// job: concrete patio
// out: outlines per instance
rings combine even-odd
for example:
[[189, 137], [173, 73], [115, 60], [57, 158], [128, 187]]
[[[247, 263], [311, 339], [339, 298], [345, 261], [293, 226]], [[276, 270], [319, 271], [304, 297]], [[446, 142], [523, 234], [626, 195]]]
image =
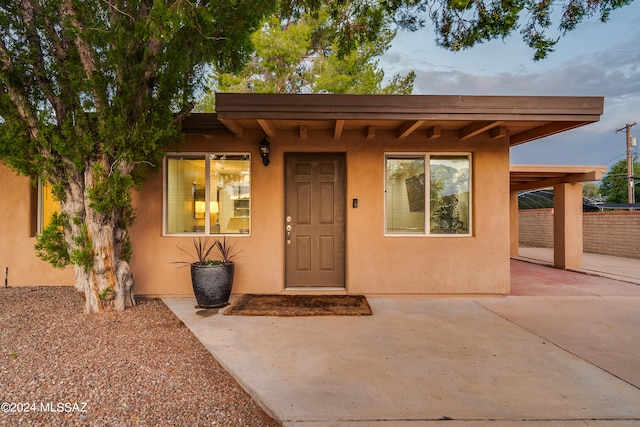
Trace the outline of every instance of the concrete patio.
[[[285, 426], [307, 427], [422, 426], [471, 426], [640, 426], [640, 285], [512, 260], [512, 296], [369, 298], [374, 315], [366, 317], [301, 317], [293, 318], [225, 316], [215, 310], [197, 310], [192, 298], [167, 298], [163, 300], [266, 412]], [[636, 273], [640, 279], [640, 262], [636, 262]]]

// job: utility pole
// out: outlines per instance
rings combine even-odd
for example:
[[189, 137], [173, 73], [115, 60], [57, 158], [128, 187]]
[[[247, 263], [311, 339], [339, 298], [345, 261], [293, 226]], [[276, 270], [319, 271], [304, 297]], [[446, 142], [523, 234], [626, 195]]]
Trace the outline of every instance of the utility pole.
[[628, 203], [632, 205], [635, 201], [634, 188], [634, 181], [633, 160], [631, 150], [631, 137], [630, 128], [638, 123], [635, 122], [631, 124], [626, 124], [625, 127], [616, 130], [616, 134], [617, 133], [625, 130], [626, 134], [627, 161], [627, 170], [628, 192]]

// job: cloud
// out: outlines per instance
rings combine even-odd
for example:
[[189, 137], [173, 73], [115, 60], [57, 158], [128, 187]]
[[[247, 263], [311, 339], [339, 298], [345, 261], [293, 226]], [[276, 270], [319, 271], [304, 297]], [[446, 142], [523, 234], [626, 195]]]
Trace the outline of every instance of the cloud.
[[[454, 53], [436, 47], [431, 33], [398, 34], [392, 48], [380, 62], [387, 75], [416, 71], [415, 94], [478, 95], [516, 95], [605, 96], [605, 109], [600, 121], [574, 130], [512, 148], [512, 163], [521, 163], [611, 165], [627, 154], [624, 132], [615, 134], [615, 130], [621, 128], [627, 123], [640, 122], [640, 51], [637, 47], [640, 40], [640, 18], [638, 14], [640, 4], [633, 3], [617, 11], [608, 23], [602, 24], [596, 20], [589, 22], [564, 36], [550, 57], [537, 63], [531, 60], [531, 50], [516, 36], [483, 44], [464, 52]], [[640, 123], [631, 131], [640, 136]]]
[[416, 71], [416, 78], [414, 93], [425, 94], [499, 95], [555, 95], [578, 96], [604, 96], [608, 98], [627, 97], [640, 94], [640, 51], [629, 46], [622, 46], [605, 52], [598, 52], [588, 56], [583, 55], [561, 63], [551, 68], [519, 66], [515, 69], [496, 73], [481, 73], [473, 72], [471, 66], [464, 69], [424, 69]]

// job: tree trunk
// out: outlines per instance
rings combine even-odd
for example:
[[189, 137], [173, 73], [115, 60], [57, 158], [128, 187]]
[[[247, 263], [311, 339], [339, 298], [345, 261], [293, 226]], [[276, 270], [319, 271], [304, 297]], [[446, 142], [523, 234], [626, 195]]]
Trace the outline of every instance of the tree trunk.
[[[90, 271], [85, 270], [83, 266], [74, 265], [75, 281], [75, 287], [85, 300], [84, 313], [97, 313], [110, 310], [121, 311], [136, 304], [133, 292], [133, 277], [128, 263], [123, 260], [109, 260], [105, 258], [105, 262], [101, 262], [99, 267], [94, 266]], [[116, 268], [105, 268], [105, 265], [113, 265], [115, 262]]]
[[118, 225], [122, 209], [116, 208], [110, 216], [96, 211], [91, 205], [86, 189], [92, 187], [91, 167], [85, 173], [85, 179], [70, 179], [65, 191], [65, 200], [61, 202], [61, 210], [69, 216], [68, 229], [65, 229], [65, 239], [74, 268], [76, 289], [85, 299], [84, 313], [95, 313], [111, 310], [121, 311], [135, 305], [133, 291], [134, 279], [129, 265], [122, 257], [122, 250], [127, 232]]
[[87, 213], [87, 226], [93, 254], [93, 265], [89, 274], [89, 279], [86, 285], [84, 293], [86, 297], [85, 312], [90, 313], [111, 310], [121, 311], [136, 304], [133, 295], [133, 276], [128, 263], [120, 258], [118, 235], [122, 234], [123, 230], [119, 230], [113, 223], [105, 223], [105, 218], [91, 209]]

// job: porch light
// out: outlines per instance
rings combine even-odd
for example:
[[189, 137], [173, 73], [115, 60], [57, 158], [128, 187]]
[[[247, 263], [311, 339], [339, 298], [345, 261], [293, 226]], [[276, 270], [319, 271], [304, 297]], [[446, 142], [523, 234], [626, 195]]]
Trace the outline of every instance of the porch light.
[[268, 166], [270, 163], [270, 144], [266, 137], [260, 142], [259, 149], [260, 154], [264, 166]]

